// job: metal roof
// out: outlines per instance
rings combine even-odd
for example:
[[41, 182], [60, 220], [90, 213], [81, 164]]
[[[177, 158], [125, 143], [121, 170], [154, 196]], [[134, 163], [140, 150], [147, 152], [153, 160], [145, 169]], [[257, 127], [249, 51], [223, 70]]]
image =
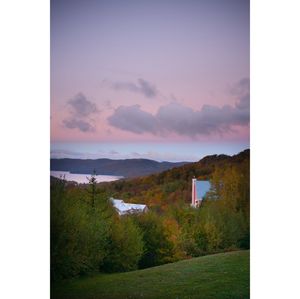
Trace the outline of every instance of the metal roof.
[[203, 199], [203, 198], [209, 190], [211, 186], [210, 182], [208, 181], [202, 181], [196, 180], [195, 185], [196, 183], [196, 198], [199, 199]]
[[147, 206], [143, 204], [136, 204], [126, 203], [122, 200], [120, 199], [116, 199], [112, 198], [110, 199], [113, 205], [116, 209], [120, 216], [121, 215], [128, 214], [132, 213], [143, 212], [147, 210]]

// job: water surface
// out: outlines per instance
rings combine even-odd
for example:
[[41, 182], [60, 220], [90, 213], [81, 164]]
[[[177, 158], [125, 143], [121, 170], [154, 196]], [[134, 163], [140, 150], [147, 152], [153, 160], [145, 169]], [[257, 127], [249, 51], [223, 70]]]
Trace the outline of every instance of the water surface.
[[[51, 171], [50, 173], [52, 177], [60, 178], [65, 175], [65, 179], [68, 181], [74, 181], [78, 183], [88, 183], [88, 181], [87, 177], [91, 177], [91, 174], [79, 174], [71, 173], [67, 171]], [[104, 175], [96, 175], [97, 182], [106, 182], [115, 181], [120, 179], [124, 177], [120, 176]]]

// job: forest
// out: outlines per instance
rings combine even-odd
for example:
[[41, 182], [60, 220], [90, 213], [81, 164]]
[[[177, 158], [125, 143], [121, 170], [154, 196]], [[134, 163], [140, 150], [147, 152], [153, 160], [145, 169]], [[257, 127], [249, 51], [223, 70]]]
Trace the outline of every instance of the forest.
[[[246, 150], [234, 156], [218, 155], [208, 156], [195, 163], [191, 163], [156, 174], [106, 183], [97, 183], [91, 175], [90, 184], [79, 185], [67, 182], [63, 179], [51, 179], [51, 279], [55, 281], [97, 272], [122, 272], [146, 268], [209, 254], [250, 248], [250, 150]], [[116, 212], [109, 201], [110, 197], [120, 198], [127, 202], [146, 204], [149, 208], [149, 213], [130, 215], [120, 217]], [[190, 208], [191, 196], [191, 183], [194, 176], [198, 179], [210, 180], [212, 188], [203, 201], [200, 208]]]

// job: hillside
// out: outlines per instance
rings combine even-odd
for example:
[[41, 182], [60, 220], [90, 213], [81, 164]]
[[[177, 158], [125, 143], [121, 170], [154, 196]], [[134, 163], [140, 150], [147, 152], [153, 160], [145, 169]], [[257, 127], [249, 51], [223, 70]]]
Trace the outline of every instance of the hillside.
[[161, 299], [175, 298], [222, 299], [249, 298], [250, 279], [249, 274], [249, 250], [224, 253], [195, 258], [152, 268], [124, 273], [110, 274], [102, 274], [91, 277], [60, 282], [53, 287], [51, 294], [51, 298], [56, 299], [65, 299], [69, 298], [76, 299], [96, 299], [139, 298], [152, 298]]
[[[115, 279], [122, 287], [122, 274], [108, 276], [102, 273], [114, 273], [145, 269], [167, 264], [170, 271], [175, 271], [170, 263], [175, 263], [181, 260], [188, 262], [195, 258], [220, 252], [250, 249], [250, 151], [248, 150], [233, 156], [208, 156], [198, 162], [178, 167], [156, 174], [112, 182], [100, 183], [96, 186], [65, 184], [60, 180], [55, 180], [51, 186], [51, 278], [56, 282], [97, 272], [101, 274], [95, 283], [101, 285], [101, 279], [109, 285], [109, 279]], [[108, 199], [112, 196], [128, 202], [148, 204], [149, 212], [120, 218]], [[199, 179], [209, 179], [213, 188], [206, 196], [199, 209], [190, 208], [191, 196], [191, 181], [194, 176]], [[221, 270], [225, 280], [227, 279], [228, 269], [222, 269], [224, 261], [216, 263]], [[108, 296], [111, 292], [100, 298], [119, 298]], [[86, 279], [87, 287], [92, 280]], [[200, 272], [202, 279], [207, 274]], [[129, 272], [141, 274], [149, 272]], [[71, 295], [65, 298], [78, 298]], [[89, 294], [89, 288], [83, 291]], [[96, 193], [91, 192], [95, 186]], [[153, 294], [152, 298], [160, 297]], [[162, 278], [167, 275], [164, 271]], [[65, 286], [61, 285], [64, 293]], [[66, 284], [73, 288], [73, 284]]]
[[109, 196], [113, 196], [117, 198], [121, 198], [131, 202], [142, 203], [146, 204], [150, 206], [157, 205], [161, 208], [162, 206], [179, 201], [189, 202], [191, 195], [191, 181], [194, 176], [198, 179], [210, 180], [216, 168], [223, 169], [230, 167], [235, 167], [239, 169], [239, 172], [244, 174], [245, 178], [249, 177], [250, 150], [248, 149], [234, 156], [223, 155], [213, 155], [207, 156], [197, 162], [185, 164], [162, 172], [142, 177], [132, 178], [110, 182], [100, 183], [99, 185]]
[[169, 162], [158, 162], [153, 160], [145, 159], [126, 159], [122, 160], [100, 159], [56, 159], [51, 159], [50, 164], [50, 169], [54, 171], [68, 171], [72, 173], [85, 174], [92, 174], [95, 169], [97, 174], [108, 175], [122, 176], [126, 178], [129, 178], [157, 173], [176, 167], [181, 166], [189, 162], [179, 162], [175, 163]]

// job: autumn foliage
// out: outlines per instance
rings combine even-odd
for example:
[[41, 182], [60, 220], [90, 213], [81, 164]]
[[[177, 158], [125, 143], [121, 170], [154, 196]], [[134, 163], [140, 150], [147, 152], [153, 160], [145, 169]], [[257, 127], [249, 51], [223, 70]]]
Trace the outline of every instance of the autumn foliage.
[[[219, 252], [250, 248], [250, 151], [248, 150], [232, 157], [223, 155], [219, 156], [209, 156], [198, 162], [189, 164], [157, 174], [138, 178], [106, 183], [97, 184], [97, 190], [91, 194], [89, 186], [84, 185], [74, 186], [59, 180], [51, 183], [51, 272], [53, 280], [75, 276], [94, 271], [118, 272], [150, 267], [193, 257]], [[119, 217], [107, 198], [111, 196], [122, 199], [127, 202], [146, 204], [149, 208], [149, 213], [125, 216]], [[200, 179], [209, 179], [212, 186], [211, 190], [202, 203], [201, 207], [197, 209], [190, 207], [191, 197], [191, 183], [193, 175]]]

